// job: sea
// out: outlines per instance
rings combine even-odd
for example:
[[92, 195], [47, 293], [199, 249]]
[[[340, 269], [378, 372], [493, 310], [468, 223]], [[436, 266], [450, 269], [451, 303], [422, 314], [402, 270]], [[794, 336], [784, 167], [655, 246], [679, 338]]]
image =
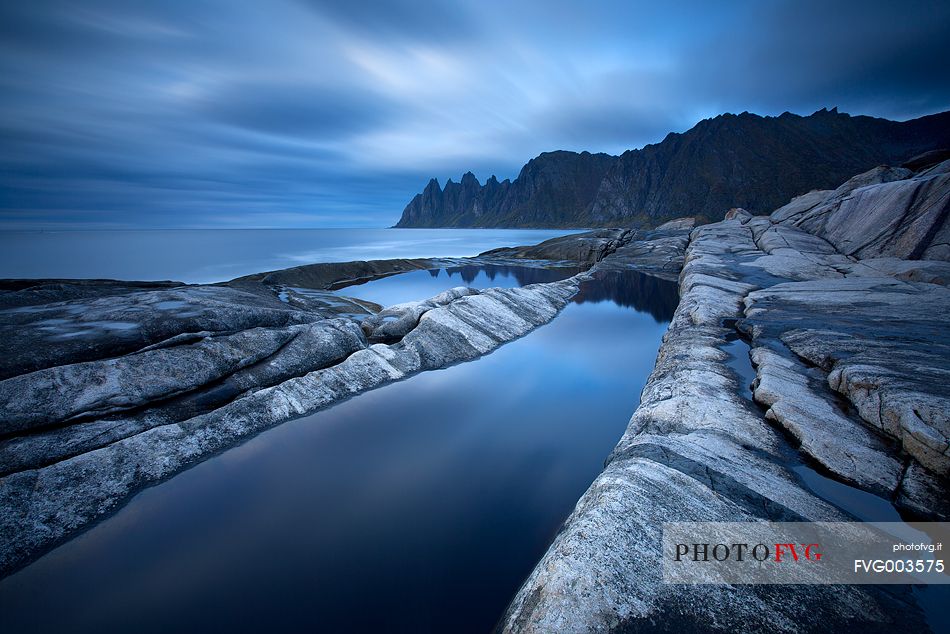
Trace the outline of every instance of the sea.
[[577, 232], [582, 230], [452, 229], [333, 228], [329, 229], [216, 229], [180, 230], [36, 231], [0, 231], [0, 278], [82, 278], [136, 280], [172, 280], [195, 284], [219, 282], [254, 273], [315, 263], [398, 258], [472, 256], [493, 248], [533, 244], [550, 238]]

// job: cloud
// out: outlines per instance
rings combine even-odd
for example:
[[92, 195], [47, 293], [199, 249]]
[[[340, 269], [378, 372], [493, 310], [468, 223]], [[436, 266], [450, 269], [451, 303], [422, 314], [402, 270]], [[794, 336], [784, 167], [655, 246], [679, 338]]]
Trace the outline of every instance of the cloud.
[[755, 6], [748, 14], [752, 29], [737, 27], [721, 32], [694, 47], [688, 55], [692, 75], [701, 89], [700, 95], [729, 95], [759, 110], [809, 109], [839, 104], [854, 112], [905, 119], [947, 108], [950, 103], [950, 67], [943, 61], [950, 57], [950, 5], [944, 2], [916, 1], [897, 3], [878, 0], [834, 5], [814, 0]]
[[197, 100], [196, 109], [211, 120], [252, 131], [304, 139], [336, 140], [374, 129], [396, 116], [396, 109], [373, 92], [345, 88], [317, 86], [291, 82], [258, 81], [237, 83]]
[[480, 179], [514, 177], [523, 163], [544, 150], [565, 149], [616, 152], [654, 142], [719, 112], [804, 113], [836, 105], [843, 111], [904, 119], [950, 108], [950, 5], [944, 2], [816, 1], [654, 3], [619, 0], [582, 4], [565, 0], [516, 0], [497, 4], [464, 0], [361, 2], [329, 0], [280, 0], [251, 4], [209, 0], [124, 2], [120, 0], [37, 0], [0, 6], [0, 227], [35, 225], [142, 226], [236, 225], [242, 216], [255, 226], [305, 224], [303, 218], [334, 225], [393, 225], [403, 205], [434, 175], [442, 181], [472, 169]]
[[477, 33], [477, 14], [462, 2], [420, 2], [416, 0], [385, 0], [374, 2], [355, 2], [351, 0], [302, 0], [302, 4], [312, 10], [318, 15], [337, 24], [343, 30], [358, 33], [364, 36], [416, 43], [425, 42], [451, 43], [474, 38]]

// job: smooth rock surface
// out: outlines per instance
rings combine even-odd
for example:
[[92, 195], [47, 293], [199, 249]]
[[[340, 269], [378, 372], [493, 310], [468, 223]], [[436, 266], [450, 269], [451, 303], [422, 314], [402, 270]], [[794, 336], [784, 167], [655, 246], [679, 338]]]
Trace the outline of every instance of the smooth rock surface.
[[434, 261], [426, 259], [393, 259], [334, 263], [319, 263], [254, 274], [229, 281], [228, 285], [239, 288], [252, 286], [256, 283], [272, 286], [296, 286], [314, 289], [333, 289], [360, 280], [370, 279], [376, 277], [432, 267]]
[[813, 385], [824, 377], [812, 373], [800, 361], [782, 356], [765, 347], [757, 347], [752, 354], [752, 361], [756, 368], [757, 378], [754, 387], [755, 400], [768, 408], [765, 418], [777, 421], [801, 443], [801, 449], [826, 469], [835, 473], [840, 479], [887, 498], [895, 495], [905, 466], [894, 455], [893, 449], [880, 437], [842, 412], [841, 405]]
[[[747, 300], [747, 324], [758, 337], [781, 331], [779, 338], [797, 357], [826, 371], [828, 385], [849, 400], [867, 426], [899, 441], [905, 452], [939, 475], [946, 475], [950, 466], [947, 440], [950, 435], [950, 349], [944, 336], [950, 317], [950, 289], [940, 285], [859, 276], [780, 285], [751, 294]], [[923, 310], [908, 310], [912, 306], [927, 307]]]
[[626, 243], [618, 246], [609, 258], [602, 260], [598, 265], [598, 270], [625, 270], [632, 269], [671, 281], [676, 280], [683, 265], [685, 250], [695, 219], [691, 218], [673, 220], [652, 231], [638, 232]]
[[[664, 521], [819, 521], [852, 516], [816, 495], [796, 473], [801, 456], [835, 479], [893, 501], [907, 516], [947, 520], [950, 495], [946, 476], [948, 359], [946, 337], [950, 323], [944, 262], [910, 262], [894, 256], [940, 255], [941, 199], [948, 189], [939, 165], [917, 175], [905, 169], [882, 168], [857, 176], [837, 190], [806, 193], [765, 219], [734, 209], [725, 221], [699, 227], [691, 233], [679, 281], [681, 300], [637, 409], [605, 468], [582, 498], [549, 549], [513, 600], [498, 629], [511, 632], [670, 631], [886, 631], [925, 628], [922, 612], [901, 589], [867, 586], [734, 586], [675, 586], [662, 583], [660, 540]], [[756, 405], [741, 396], [740, 380], [724, 350], [739, 328], [750, 340]]]
[[569, 260], [581, 263], [592, 264], [603, 259], [633, 239], [634, 231], [627, 229], [604, 229], [584, 233], [554, 238], [532, 246], [499, 248], [482, 253], [479, 257], [539, 259], [544, 260]]
[[946, 161], [917, 176], [905, 168], [878, 168], [857, 176], [824, 197], [814, 191], [808, 201], [816, 204], [806, 208], [807, 203], [795, 201], [775, 212], [773, 220], [790, 224], [822, 238], [833, 244], [840, 253], [862, 259], [888, 257], [911, 259], [950, 260], [950, 224], [946, 221], [950, 213], [950, 161]]
[[[186, 338], [177, 344], [109, 360], [85, 362], [42, 370], [44, 376], [21, 375], [3, 382], [7, 433], [59, 421], [82, 412], [90, 421], [0, 441], [0, 508], [0, 574], [7, 573], [114, 509], [139, 489], [162, 480], [213, 453], [266, 428], [408, 375], [475, 358], [553, 319], [577, 291], [582, 274], [563, 281], [508, 289], [454, 289], [421, 304], [396, 307], [373, 326], [366, 326], [371, 335], [388, 324], [387, 315], [410, 316], [391, 345], [369, 343], [356, 321], [306, 315], [315, 322], [269, 330], [255, 329], [197, 344]], [[201, 373], [200, 381], [210, 381], [228, 397], [218, 402], [212, 389], [203, 414], [194, 402], [166, 400], [184, 390]], [[112, 420], [96, 419], [98, 414], [136, 406], [155, 398], [157, 407]], [[28, 398], [17, 400], [16, 389], [29, 391]], [[304, 349], [291, 349], [298, 338], [307, 343]]]
[[[670, 631], [825, 631], [842, 627], [877, 631], [923, 623], [917, 609], [886, 591], [872, 587], [784, 586], [778, 591], [765, 586], [682, 586], [662, 583], [660, 549], [663, 521], [844, 520], [848, 516], [807, 489], [792, 470], [797, 456], [780, 431], [751, 403], [740, 396], [740, 378], [728, 365], [724, 347], [735, 331], [730, 322], [743, 316], [745, 297], [761, 284], [776, 281], [754, 264], [764, 253], [756, 246], [753, 231], [737, 219], [694, 230], [680, 280], [681, 300], [660, 351], [655, 369], [641, 395], [641, 403], [603, 471], [580, 501], [549, 549], [512, 602], [499, 628], [511, 632]], [[880, 476], [890, 486], [896, 486], [897, 472], [882, 467]]]

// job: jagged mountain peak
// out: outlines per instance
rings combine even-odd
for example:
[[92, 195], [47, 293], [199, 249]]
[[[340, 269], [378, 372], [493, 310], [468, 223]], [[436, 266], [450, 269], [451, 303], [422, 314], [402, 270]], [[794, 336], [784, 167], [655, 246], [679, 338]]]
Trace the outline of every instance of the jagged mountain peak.
[[791, 198], [814, 189], [825, 189], [880, 164], [899, 164], [917, 154], [950, 145], [950, 111], [901, 123], [867, 116], [854, 116], [825, 107], [806, 117], [790, 113], [765, 117], [749, 112], [723, 114], [703, 120], [685, 133], [669, 133], [661, 142], [625, 152], [620, 156], [559, 150], [542, 153], [525, 163], [515, 180], [498, 182], [494, 175], [482, 186], [470, 171], [462, 177], [463, 187], [448, 180], [444, 191], [430, 185], [407, 205], [397, 227], [475, 226], [540, 227], [654, 226], [675, 217], [696, 216], [719, 221], [727, 209], [740, 206], [754, 213], [768, 213]]

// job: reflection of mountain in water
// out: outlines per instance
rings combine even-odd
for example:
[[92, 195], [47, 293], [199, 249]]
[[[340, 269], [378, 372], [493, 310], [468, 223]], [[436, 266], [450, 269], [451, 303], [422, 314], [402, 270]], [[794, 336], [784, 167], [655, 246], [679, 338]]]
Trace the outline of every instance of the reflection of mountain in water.
[[612, 301], [621, 306], [633, 308], [640, 312], [647, 312], [659, 323], [670, 321], [678, 304], [678, 292], [676, 283], [634, 271], [608, 271], [595, 274], [595, 280], [582, 283], [578, 294], [574, 299], [574, 303], [593, 303], [605, 301]]
[[481, 264], [447, 268], [439, 270], [434, 269], [429, 272], [435, 278], [444, 270], [450, 278], [457, 274], [467, 284], [471, 284], [481, 272], [490, 280], [495, 280], [497, 276], [514, 277], [520, 287], [528, 284], [553, 282], [569, 278], [585, 269], [578, 267], [563, 267], [541, 268], [487, 264]]

